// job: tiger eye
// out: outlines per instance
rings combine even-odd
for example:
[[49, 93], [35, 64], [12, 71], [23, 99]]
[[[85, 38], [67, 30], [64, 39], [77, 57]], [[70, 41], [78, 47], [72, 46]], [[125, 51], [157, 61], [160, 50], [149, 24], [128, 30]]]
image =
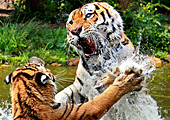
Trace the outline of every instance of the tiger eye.
[[86, 18], [90, 18], [93, 13], [88, 13], [86, 16]]
[[72, 25], [73, 24], [73, 20], [72, 20], [68, 22], [70, 23], [68, 24]]

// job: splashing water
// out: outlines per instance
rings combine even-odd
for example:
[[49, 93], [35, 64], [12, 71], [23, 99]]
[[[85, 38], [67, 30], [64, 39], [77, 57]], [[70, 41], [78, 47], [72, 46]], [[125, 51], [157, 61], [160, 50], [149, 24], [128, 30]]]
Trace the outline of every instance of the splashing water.
[[[145, 78], [143, 85], [143, 89], [139, 92], [132, 92], [124, 96], [116, 103], [112, 109], [108, 111], [108, 114], [107, 114], [102, 118], [106, 120], [112, 119], [110, 120], [159, 120], [161, 119], [159, 114], [158, 113], [158, 109], [156, 101], [149, 95], [144, 92], [148, 89], [146, 89], [146, 85], [151, 81], [147, 81], [147, 78], [149, 78], [151, 72], [156, 69], [155, 68], [153, 64], [151, 64], [150, 59], [146, 56], [137, 53], [133, 53], [125, 47], [123, 45], [117, 53], [114, 49], [108, 48], [107, 54], [109, 51], [111, 58], [112, 59], [107, 60], [103, 59], [103, 55], [99, 56], [98, 60], [101, 61], [102, 69], [106, 72], [111, 73], [115, 70], [116, 66], [120, 68], [123, 72], [127, 69], [133, 67], [139, 68], [143, 70], [143, 74]], [[99, 74], [99, 71], [94, 73], [94, 76], [91, 77], [93, 78], [88, 80], [92, 82], [87, 82], [87, 87], [91, 86], [90, 87], [90, 91], [88, 91], [84, 89], [89, 96], [93, 97], [99, 94], [94, 87], [94, 91], [96, 91], [96, 93], [92, 91], [91, 84], [95, 84], [92, 79], [96, 80], [97, 74]], [[11, 110], [9, 109], [0, 108], [0, 119], [3, 120], [10, 120], [12, 119]], [[127, 55], [123, 51], [129, 52], [127, 57]], [[102, 53], [105, 54], [106, 50]], [[89, 86], [88, 83], [90, 84]]]
[[[100, 119], [105, 120], [161, 120], [161, 116], [158, 113], [158, 108], [157, 103], [151, 96], [146, 93], [147, 89], [147, 84], [152, 81], [147, 81], [147, 80], [150, 76], [150, 75], [154, 69], [155, 71], [155, 66], [148, 57], [139, 53], [137, 50], [134, 54], [128, 47], [121, 45], [120, 46], [120, 47], [116, 49], [107, 46], [101, 55], [97, 58], [97, 62], [95, 63], [100, 63], [101, 65], [101, 70], [97, 71], [95, 71], [93, 76], [89, 79], [88, 79], [83, 88], [82, 91], [84, 93], [91, 99], [96, 96], [100, 94], [97, 90], [96, 88], [100, 83], [99, 79], [101, 79], [101, 74], [106, 72], [107, 73], [113, 73], [116, 69], [117, 66], [121, 71], [121, 73], [123, 73], [130, 68], [133, 69], [141, 69], [142, 71], [142, 75], [144, 76], [144, 80], [142, 84], [143, 86], [142, 90], [139, 92], [132, 92], [125, 95], [109, 110], [105, 116]], [[110, 59], [104, 59], [103, 55], [105, 55], [108, 54]], [[91, 86], [95, 86], [94, 88]]]
[[6, 101], [2, 103], [7, 107], [1, 108], [0, 109], [0, 120], [12, 120], [12, 118], [11, 109], [8, 108], [11, 108], [11, 104]]

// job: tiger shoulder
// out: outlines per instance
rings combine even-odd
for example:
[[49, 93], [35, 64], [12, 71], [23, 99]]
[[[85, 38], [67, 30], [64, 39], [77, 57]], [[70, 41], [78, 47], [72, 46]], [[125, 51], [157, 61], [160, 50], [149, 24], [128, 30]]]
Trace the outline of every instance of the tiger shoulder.
[[57, 88], [55, 84], [55, 78], [53, 74], [41, 64], [33, 63], [18, 68], [6, 77], [7, 78], [3, 81], [7, 84], [11, 83], [10, 93], [11, 91], [12, 111], [13, 119], [16, 120], [52, 120], [50, 119], [57, 120], [66, 120], [64, 119], [73, 120], [78, 120], [82, 119], [83, 120], [87, 119], [88, 120], [97, 119], [101, 118], [110, 107], [115, 103], [125, 94], [131, 91], [135, 88], [140, 86], [139, 82], [143, 81], [138, 79], [136, 80], [129, 80], [136, 77], [131, 74], [129, 75], [122, 75], [118, 77], [116, 81], [105, 90], [102, 94], [87, 102], [80, 105], [74, 104], [69, 104], [59, 103], [54, 102], [54, 97]]

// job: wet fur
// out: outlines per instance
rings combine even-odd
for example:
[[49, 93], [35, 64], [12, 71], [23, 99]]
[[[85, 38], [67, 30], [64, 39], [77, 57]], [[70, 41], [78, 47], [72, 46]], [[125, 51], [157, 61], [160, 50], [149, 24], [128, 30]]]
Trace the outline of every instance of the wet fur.
[[[66, 24], [67, 32], [67, 37], [68, 41], [73, 48], [78, 52], [80, 56], [80, 60], [77, 71], [76, 75], [75, 82], [67, 88], [62, 91], [56, 95], [56, 98], [58, 97], [65, 102], [72, 103], [83, 103], [87, 101], [89, 96], [85, 93], [81, 91], [86, 81], [87, 80], [88, 80], [93, 76], [96, 71], [101, 71], [102, 74], [106, 71], [101, 69], [101, 61], [98, 60], [98, 56], [102, 57], [107, 60], [110, 56], [106, 54], [101, 54], [103, 49], [105, 51], [107, 47], [113, 48], [113, 49], [117, 47], [121, 44], [122, 44], [132, 51], [134, 51], [134, 47], [130, 40], [129, 39], [125, 34], [123, 31], [123, 24], [122, 19], [118, 12], [111, 6], [108, 4], [104, 2], [93, 2], [95, 3], [90, 3], [85, 5], [78, 9], [73, 10], [70, 14], [68, 20]], [[82, 46], [77, 43], [81, 40], [81, 37], [91, 39], [95, 44], [95, 48], [97, 49], [97, 53], [96, 55], [86, 56], [86, 54], [83, 50]], [[102, 83], [104, 89], [108, 87], [108, 83], [109, 84], [113, 83], [113, 81], [105, 81]], [[87, 17], [88, 13], [93, 13], [92, 17], [88, 18]], [[61, 101], [57, 98], [56, 101]]]
[[[125, 75], [120, 75], [115, 82], [106, 89], [102, 94], [90, 101], [79, 105], [73, 104], [66, 104], [58, 103], [54, 102], [54, 96], [56, 91], [55, 82], [54, 84], [55, 78], [49, 70], [38, 64], [28, 64], [28, 65], [18, 68], [13, 72], [9, 75], [8, 75], [4, 81], [7, 84], [11, 83], [11, 90], [12, 110], [13, 120], [32, 120], [30, 119], [38, 120], [49, 120], [53, 119], [58, 120], [66, 120], [64, 119], [73, 120], [78, 120], [82, 119], [83, 120], [88, 119], [86, 120], [98, 119], [104, 115], [106, 111], [108, 111], [111, 106], [115, 103], [125, 94], [131, 91], [135, 88], [140, 87], [139, 83], [143, 80], [135, 79], [140, 73], [135, 73], [129, 72]], [[108, 79], [112, 79], [112, 77], [108, 77]]]

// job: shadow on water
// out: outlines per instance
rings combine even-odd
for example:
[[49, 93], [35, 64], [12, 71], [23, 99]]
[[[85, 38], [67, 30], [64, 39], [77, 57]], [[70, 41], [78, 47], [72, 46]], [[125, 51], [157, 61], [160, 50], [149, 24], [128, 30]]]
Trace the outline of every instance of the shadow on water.
[[[170, 76], [170, 65], [165, 65], [159, 68], [155, 71], [150, 79], [153, 80], [148, 86], [149, 91], [148, 91], [151, 96], [156, 100], [159, 107], [160, 112], [162, 117], [166, 119], [164, 120], [169, 120], [170, 118]], [[3, 81], [4, 80], [6, 75], [10, 74], [15, 68], [0, 68], [0, 110], [0, 119], [6, 120], [11, 119], [12, 119], [11, 114], [11, 103], [9, 89], [10, 89], [10, 85], [6, 85]], [[64, 88], [73, 83], [75, 77], [76, 67], [59, 67], [45, 66], [48, 68], [52, 71], [52, 73], [56, 75], [57, 81], [56, 83], [58, 87], [58, 91], [62, 90]]]

